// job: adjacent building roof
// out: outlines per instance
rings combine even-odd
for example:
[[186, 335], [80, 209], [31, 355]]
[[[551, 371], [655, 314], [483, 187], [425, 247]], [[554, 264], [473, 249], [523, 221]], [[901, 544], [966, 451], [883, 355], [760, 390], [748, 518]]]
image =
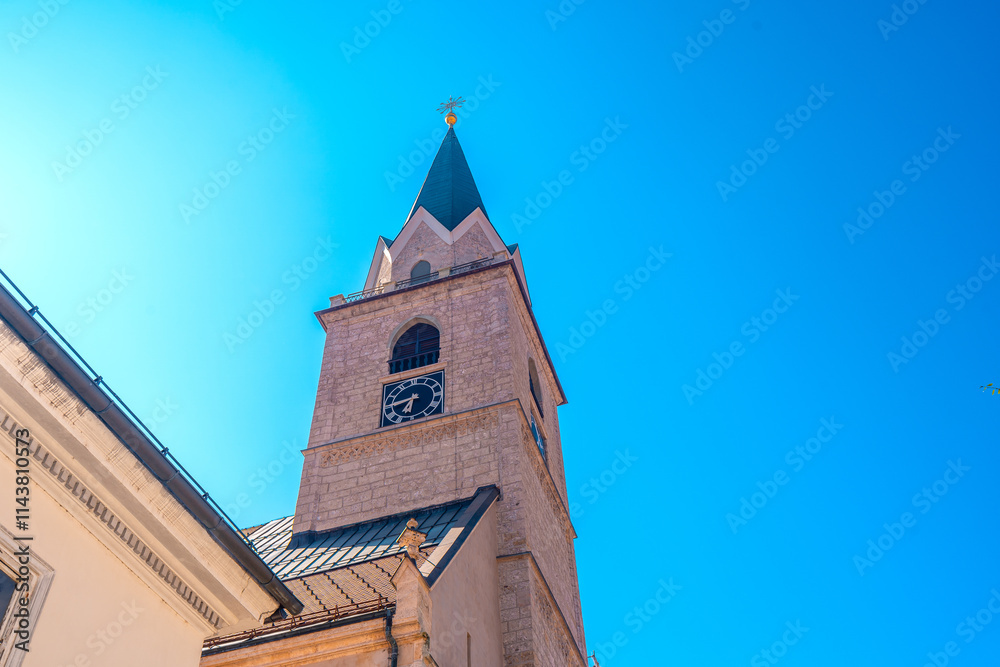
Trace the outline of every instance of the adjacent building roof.
[[484, 215], [488, 216], [463, 151], [452, 126], [445, 136], [407, 219], [409, 221], [421, 205], [446, 228], [451, 232], [477, 208], [482, 208]]
[[[299, 613], [303, 606], [280, 580], [268, 569], [213, 500], [124, 403], [13, 282], [1, 269], [0, 275], [7, 285], [0, 284], [0, 317], [45, 364], [56, 374], [129, 450], [140, 464], [146, 467], [169, 492], [231, 556], [281, 607], [292, 613]], [[6, 288], [10, 286], [20, 299]]]
[[437, 546], [450, 529], [457, 525], [463, 512], [471, 506], [475, 497], [417, 511], [403, 513], [321, 533], [301, 533], [293, 537], [294, 516], [272, 521], [254, 530], [249, 538], [259, 554], [280, 579], [284, 580], [355, 564], [405, 552], [405, 548], [396, 542], [410, 518], [416, 519], [420, 525], [415, 529], [428, 536], [420, 548], [427, 549]]
[[263, 628], [211, 639], [205, 643], [204, 654], [238, 649], [254, 643], [327, 628], [334, 624], [360, 622], [379, 614], [396, 603], [396, 592], [391, 580], [406, 556], [406, 548], [396, 541], [412, 518], [418, 522], [417, 531], [426, 535], [416, 562], [422, 574], [432, 586], [486, 511], [500, 495], [495, 485], [480, 489], [470, 498], [376, 519], [320, 533], [293, 533], [294, 516], [284, 517], [244, 531], [263, 560], [305, 606], [301, 614], [269, 624]]

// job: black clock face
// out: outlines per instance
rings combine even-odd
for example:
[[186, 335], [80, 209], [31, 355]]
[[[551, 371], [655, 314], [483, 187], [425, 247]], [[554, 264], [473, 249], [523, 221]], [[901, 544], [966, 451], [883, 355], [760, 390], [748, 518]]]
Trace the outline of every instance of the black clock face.
[[444, 396], [444, 371], [436, 372], [385, 385], [383, 389], [383, 396], [381, 418], [381, 426], [403, 423], [442, 412]]

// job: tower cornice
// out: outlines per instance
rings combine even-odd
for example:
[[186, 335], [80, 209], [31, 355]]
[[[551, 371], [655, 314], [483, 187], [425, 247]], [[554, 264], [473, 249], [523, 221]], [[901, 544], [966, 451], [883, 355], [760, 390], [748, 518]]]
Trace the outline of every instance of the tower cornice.
[[[364, 306], [390, 299], [396, 296], [414, 292], [428, 287], [462, 279], [481, 273], [509, 268], [508, 279], [512, 278], [522, 298], [521, 302], [525, 309], [558, 390], [560, 399], [556, 405], [568, 404], [568, 400], [557, 374], [554, 363], [545, 343], [539, 326], [534, 314], [526, 288], [517, 270], [513, 259], [508, 259], [479, 268], [452, 275], [441, 277], [434, 280], [368, 296], [358, 301], [345, 301], [314, 313], [320, 323], [326, 331], [327, 325], [323, 318], [328, 315], [349, 309], [351, 316], [364, 314]], [[343, 299], [343, 294], [330, 300]]]

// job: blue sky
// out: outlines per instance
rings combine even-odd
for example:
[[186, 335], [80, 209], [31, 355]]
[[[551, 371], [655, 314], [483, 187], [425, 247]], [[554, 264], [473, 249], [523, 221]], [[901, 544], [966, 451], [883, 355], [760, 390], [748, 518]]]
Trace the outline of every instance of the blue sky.
[[[1000, 622], [967, 624], [1000, 588], [996, 432], [1000, 402], [977, 387], [1000, 378], [997, 332], [1000, 280], [991, 280], [1000, 243], [995, 216], [997, 5], [981, 2], [764, 3], [753, 0], [672, 3], [530, 2], [461, 5], [410, 0], [275, 6], [253, 1], [13, 2], [0, 6], [0, 142], [0, 264], [224, 506], [246, 493], [252, 502], [231, 512], [241, 526], [292, 513], [301, 468], [281, 452], [306, 444], [324, 334], [312, 314], [333, 295], [361, 289], [377, 234], [395, 235], [404, 222], [444, 125], [434, 108], [451, 94], [471, 100], [457, 130], [492, 221], [505, 241], [521, 243], [536, 314], [570, 401], [560, 412], [588, 644], [606, 666], [657, 663], [685, 665], [922, 665], [950, 647], [949, 665], [994, 665], [1000, 656]], [[256, 309], [266, 314], [244, 342], [229, 339]], [[356, 33], [378, 17], [385, 23], [366, 43]]]

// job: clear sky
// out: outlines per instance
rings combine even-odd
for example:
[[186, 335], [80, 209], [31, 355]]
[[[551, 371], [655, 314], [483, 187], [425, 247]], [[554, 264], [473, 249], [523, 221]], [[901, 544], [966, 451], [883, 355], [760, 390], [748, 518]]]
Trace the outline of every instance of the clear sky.
[[378, 234], [395, 236], [412, 204], [444, 125], [434, 108], [452, 94], [470, 100], [457, 130], [491, 219], [506, 243], [521, 243], [534, 307], [570, 402], [560, 413], [588, 645], [606, 665], [871, 665], [994, 664], [1000, 659], [1000, 623], [987, 608], [1000, 586], [996, 442], [1000, 400], [978, 390], [999, 378], [996, 183], [998, 172], [996, 3], [966, 1], [797, 3], [711, 1], [447, 3], [413, 0], [343, 2], [11, 0], [0, 5], [0, 264], [243, 526], [292, 513], [301, 469], [282, 452], [306, 445], [324, 335], [313, 315], [332, 295], [360, 290]]

